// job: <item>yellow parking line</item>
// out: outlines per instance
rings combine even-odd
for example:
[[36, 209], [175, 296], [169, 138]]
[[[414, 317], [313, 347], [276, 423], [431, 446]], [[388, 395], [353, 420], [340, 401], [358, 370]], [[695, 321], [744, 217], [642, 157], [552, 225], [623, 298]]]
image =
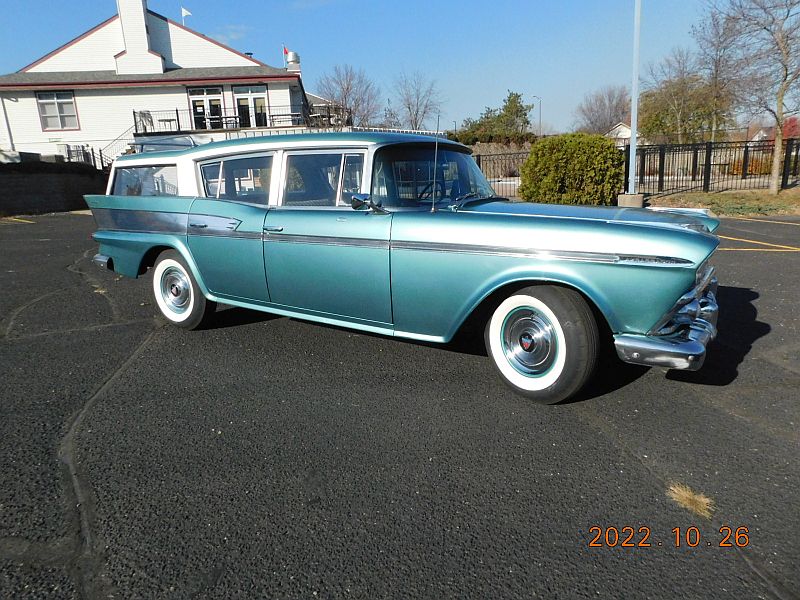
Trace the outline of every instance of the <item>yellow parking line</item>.
[[749, 221], [768, 223], [780, 224], [796, 226], [800, 226], [800, 222], [790, 222], [778, 221], [766, 219], [762, 219], [739, 217], [730, 217], [731, 219]]
[[756, 240], [747, 239], [724, 236], [718, 236], [722, 239], [728, 240], [748, 243], [776, 248], [780, 248], [795, 251], [800, 251], [800, 248], [793, 246], [780, 245], [771, 243], [764, 242]]
[[35, 222], [33, 221], [28, 220], [15, 217], [7, 217], [0, 219], [1, 220], [7, 222], [13, 222], [31, 224], [35, 224]]
[[771, 248], [718, 248], [717, 251], [739, 251], [762, 252], [800, 252], [800, 249], [793, 249]]

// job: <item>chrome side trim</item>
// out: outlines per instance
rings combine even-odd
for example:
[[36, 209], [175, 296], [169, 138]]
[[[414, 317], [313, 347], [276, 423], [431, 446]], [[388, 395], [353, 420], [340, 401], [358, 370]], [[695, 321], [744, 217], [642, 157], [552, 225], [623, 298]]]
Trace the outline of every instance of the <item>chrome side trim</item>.
[[344, 246], [363, 247], [385, 249], [389, 249], [389, 242], [386, 240], [363, 238], [342, 237], [330, 236], [318, 236], [280, 233], [273, 231], [264, 231], [264, 242], [294, 243], [303, 244], [313, 244], [337, 246]]
[[184, 213], [160, 212], [153, 211], [94, 208], [92, 212], [99, 230], [112, 230], [145, 233], [168, 233], [182, 235], [186, 235], [187, 231], [188, 215]]
[[609, 253], [521, 248], [512, 248], [497, 246], [451, 243], [392, 241], [391, 249], [473, 254], [530, 258], [545, 260], [561, 260], [608, 263], [613, 264], [631, 264], [672, 267], [677, 266], [685, 266], [693, 264], [690, 260], [674, 257], [646, 255], [634, 255]]
[[254, 239], [261, 240], [263, 236], [261, 232], [231, 231], [225, 231], [203, 228], [205, 229], [192, 229], [189, 233], [190, 236], [195, 237], [214, 237], [240, 239]]

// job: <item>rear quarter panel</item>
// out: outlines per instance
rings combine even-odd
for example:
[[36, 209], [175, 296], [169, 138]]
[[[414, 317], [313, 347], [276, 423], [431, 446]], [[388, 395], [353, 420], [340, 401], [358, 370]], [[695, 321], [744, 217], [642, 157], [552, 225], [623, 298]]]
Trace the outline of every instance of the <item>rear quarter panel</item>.
[[111, 257], [115, 272], [130, 277], [137, 277], [140, 273], [140, 267], [147, 252], [156, 247], [168, 247], [179, 251], [197, 276], [201, 289], [207, 292], [187, 246], [187, 235], [188, 217], [194, 198], [173, 196], [124, 196], [86, 195], [85, 199], [93, 214], [98, 229], [92, 236], [100, 245], [100, 253]]

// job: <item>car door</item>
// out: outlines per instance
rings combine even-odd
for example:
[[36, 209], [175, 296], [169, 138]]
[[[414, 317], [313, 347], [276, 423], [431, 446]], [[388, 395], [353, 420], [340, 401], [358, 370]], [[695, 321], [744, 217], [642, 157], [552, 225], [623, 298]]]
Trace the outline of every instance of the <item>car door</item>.
[[211, 292], [223, 298], [260, 303], [266, 303], [270, 300], [264, 273], [262, 231], [268, 206], [274, 156], [271, 152], [251, 155], [229, 157], [201, 163], [199, 167], [205, 196], [193, 202], [188, 221], [188, 244], [204, 282]]
[[264, 226], [264, 246], [265, 266], [271, 302], [313, 313], [384, 327], [392, 323], [389, 267], [389, 242], [392, 215], [366, 211], [355, 211], [349, 206], [352, 193], [361, 191], [365, 158], [364, 151], [325, 150], [309, 151], [285, 152], [281, 177], [280, 205], [268, 212]]

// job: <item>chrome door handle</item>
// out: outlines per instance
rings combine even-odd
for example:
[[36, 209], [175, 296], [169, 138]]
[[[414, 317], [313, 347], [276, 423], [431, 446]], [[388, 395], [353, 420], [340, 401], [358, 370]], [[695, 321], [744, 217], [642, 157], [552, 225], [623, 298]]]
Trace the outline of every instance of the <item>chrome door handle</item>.
[[281, 226], [265, 226], [264, 225], [263, 230], [267, 232], [282, 232], [284, 228]]
[[207, 224], [203, 223], [190, 223], [189, 226], [195, 228], [207, 228], [208, 226]]

